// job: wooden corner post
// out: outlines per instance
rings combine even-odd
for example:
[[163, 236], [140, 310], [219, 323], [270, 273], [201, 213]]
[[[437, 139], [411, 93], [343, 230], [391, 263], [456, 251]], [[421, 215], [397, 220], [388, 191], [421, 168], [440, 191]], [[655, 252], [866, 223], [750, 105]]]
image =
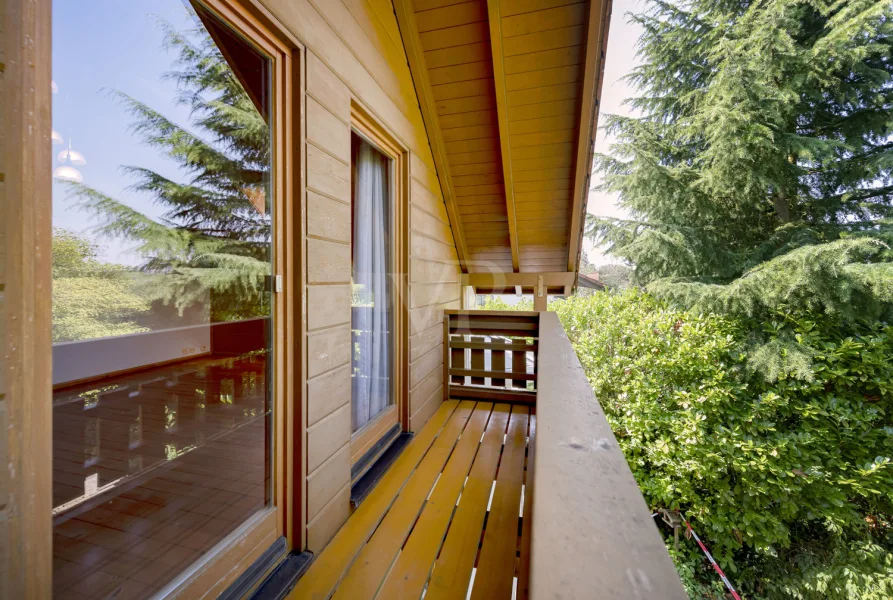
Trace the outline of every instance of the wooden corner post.
[[3, 345], [0, 379], [0, 455], [4, 460], [0, 472], [0, 550], [0, 598], [50, 599], [52, 592], [52, 417], [51, 413], [52, 347], [51, 269], [52, 265], [51, 118], [51, 0], [7, 0], [0, 4], [0, 107], [0, 128], [0, 245], [0, 335]]

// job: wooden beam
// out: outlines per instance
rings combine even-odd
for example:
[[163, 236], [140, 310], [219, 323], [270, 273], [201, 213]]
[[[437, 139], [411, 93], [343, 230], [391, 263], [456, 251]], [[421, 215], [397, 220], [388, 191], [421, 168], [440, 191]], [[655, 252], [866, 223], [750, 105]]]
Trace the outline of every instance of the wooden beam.
[[461, 277], [461, 285], [475, 288], [492, 289], [502, 289], [507, 293], [515, 293], [517, 288], [526, 288], [535, 290], [541, 275], [543, 279], [543, 283], [547, 289], [561, 288], [565, 291], [574, 285], [575, 273], [571, 272], [518, 273], [484, 272], [464, 274]]
[[542, 296], [537, 293], [534, 293], [534, 310], [538, 312], [542, 312], [547, 310], [548, 304], [548, 293], [544, 291]]
[[481, 342], [471, 341], [458, 341], [452, 340], [449, 344], [451, 348], [505, 351], [536, 351], [538, 347], [536, 343], [528, 343], [523, 340], [501, 341], [503, 342], [488, 341]]
[[[640, 490], [566, 333], [555, 312], [543, 312], [540, 318], [539, 351], [537, 357], [538, 388], [536, 410], [536, 454], [533, 466], [532, 532], [529, 586], [531, 598], [626, 598], [645, 597], [644, 589], [659, 590], [655, 595], [665, 600], [686, 600], [687, 596]], [[634, 552], [616, 552], [617, 547], [632, 548]], [[611, 590], [595, 597], [592, 590]]]
[[487, 377], [502, 379], [512, 379], [528, 381], [537, 381], [537, 373], [520, 373], [509, 371], [502, 371], [483, 369], [467, 369], [451, 368], [448, 373], [452, 376], [464, 376], [484, 378]]
[[52, 318], [51, 295], [52, 254], [51, 123], [51, 0], [8, 0], [0, 3], [0, 137], [0, 341], [4, 349], [0, 364], [0, 464], [0, 598], [50, 599], [52, 595], [53, 560], [52, 545]]
[[587, 24], [585, 67], [577, 145], [574, 185], [574, 194], [569, 234], [567, 271], [576, 271], [582, 242], [582, 236], [591, 174], [592, 154], [596, 131], [598, 104], [603, 67], [602, 57], [605, 47], [611, 0], [590, 0]]
[[502, 39], [502, 22], [500, 6], [500, 0], [487, 0], [493, 68], [503, 174], [507, 216], [513, 268], [515, 272], [519, 272], [519, 251], [517, 225], [513, 188], [513, 173], [511, 163], [511, 152], [509, 135], [508, 111]]
[[419, 36], [411, 0], [394, 0], [394, 8], [418, 99], [420, 108], [425, 125], [447, 212], [455, 243], [460, 266], [463, 272], [467, 272], [467, 252], [459, 214], [454, 196], [444, 140], [442, 136], [430, 82], [424, 57], [424, 51]]
[[475, 387], [463, 385], [452, 385], [449, 387], [452, 399], [472, 399], [485, 401], [514, 403], [532, 405], [536, 405], [537, 393], [518, 389], [507, 389], [480, 387]]

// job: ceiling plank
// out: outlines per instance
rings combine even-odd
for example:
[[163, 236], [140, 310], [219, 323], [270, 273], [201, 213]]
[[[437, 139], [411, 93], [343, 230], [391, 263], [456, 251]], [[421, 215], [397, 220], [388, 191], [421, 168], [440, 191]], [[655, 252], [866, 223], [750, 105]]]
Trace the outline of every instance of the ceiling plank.
[[419, 31], [415, 21], [411, 0], [394, 0], [394, 7], [424, 121], [427, 131], [435, 165], [437, 169], [451, 227], [453, 234], [460, 266], [463, 272], [467, 272], [466, 258], [467, 250], [453, 191], [446, 151], [439, 124], [434, 98], [425, 63], [424, 52], [419, 36]]
[[576, 169], [574, 180], [574, 197], [571, 215], [572, 220], [569, 234], [567, 271], [577, 271], [581, 244], [591, 174], [592, 154], [596, 130], [598, 105], [597, 96], [599, 92], [604, 66], [603, 61], [611, 0], [591, 0], [587, 22], [586, 51], [584, 78], [579, 127], [577, 138]]
[[513, 181], [509, 132], [508, 105], [506, 87], [506, 79], [502, 39], [502, 20], [500, 6], [500, 0], [487, 0], [493, 68], [494, 83], [496, 98], [500, 145], [501, 149], [506, 202], [513, 269], [516, 273], [519, 269], [519, 256], [517, 227], [514, 200]]

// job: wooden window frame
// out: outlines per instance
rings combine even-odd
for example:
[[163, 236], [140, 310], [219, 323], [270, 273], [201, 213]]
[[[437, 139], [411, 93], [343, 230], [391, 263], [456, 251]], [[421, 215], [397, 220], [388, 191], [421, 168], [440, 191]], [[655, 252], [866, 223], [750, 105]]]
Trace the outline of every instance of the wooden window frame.
[[[409, 329], [408, 262], [408, 212], [409, 190], [409, 150], [357, 101], [351, 100], [351, 131], [366, 140], [391, 160], [393, 165], [392, 206], [393, 241], [389, 249], [393, 275], [392, 285], [394, 320], [392, 355], [394, 360], [393, 369], [393, 390], [395, 402], [352, 435], [350, 443], [351, 465], [355, 465], [394, 425], [399, 424], [402, 431], [407, 431], [409, 426], [408, 377], [408, 333]], [[354, 479], [363, 474], [358, 472]]]
[[[1, 125], [4, 143], [0, 157], [0, 192], [4, 201], [0, 214], [6, 223], [6, 234], [1, 240], [5, 270], [2, 335], [5, 346], [18, 348], [2, 365], [8, 430], [8, 461], [18, 476], [5, 480], [7, 523], [0, 541], [9, 550], [3, 570], [8, 579], [0, 585], [0, 596], [40, 598], [52, 597], [52, 368], [51, 239], [52, 231], [51, 174], [53, 157], [49, 136], [52, 124], [50, 82], [51, 76], [52, 0], [9, 0], [0, 6], [4, 32], [0, 87], [5, 108]], [[304, 137], [306, 47], [256, 0], [197, 0], [201, 5], [271, 59], [271, 121], [273, 152], [273, 274], [283, 278], [274, 306], [271, 491], [272, 505], [256, 514], [185, 570], [160, 592], [167, 597], [217, 597], [280, 537], [286, 537], [288, 551], [306, 548], [305, 468], [301, 457], [306, 454], [306, 404], [300, 383], [306, 379], [303, 361], [305, 326], [300, 316], [305, 256], [299, 244], [304, 221], [305, 158]]]

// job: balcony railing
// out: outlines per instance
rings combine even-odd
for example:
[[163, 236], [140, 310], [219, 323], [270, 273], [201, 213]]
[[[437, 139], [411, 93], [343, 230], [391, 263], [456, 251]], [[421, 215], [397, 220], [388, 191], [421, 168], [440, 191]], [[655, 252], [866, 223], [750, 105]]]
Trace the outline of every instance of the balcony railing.
[[534, 312], [462, 311], [447, 310], [444, 316], [444, 398], [461, 398], [534, 404], [536, 397], [538, 337], [539, 333], [539, 314]]
[[536, 443], [530, 447], [528, 461], [533, 464], [530, 551], [529, 581], [518, 581], [519, 598], [528, 594], [534, 598], [687, 598], [669, 555], [626, 461], [557, 315], [547, 312], [444, 311], [445, 385], [449, 397], [531, 404], [536, 418]]

